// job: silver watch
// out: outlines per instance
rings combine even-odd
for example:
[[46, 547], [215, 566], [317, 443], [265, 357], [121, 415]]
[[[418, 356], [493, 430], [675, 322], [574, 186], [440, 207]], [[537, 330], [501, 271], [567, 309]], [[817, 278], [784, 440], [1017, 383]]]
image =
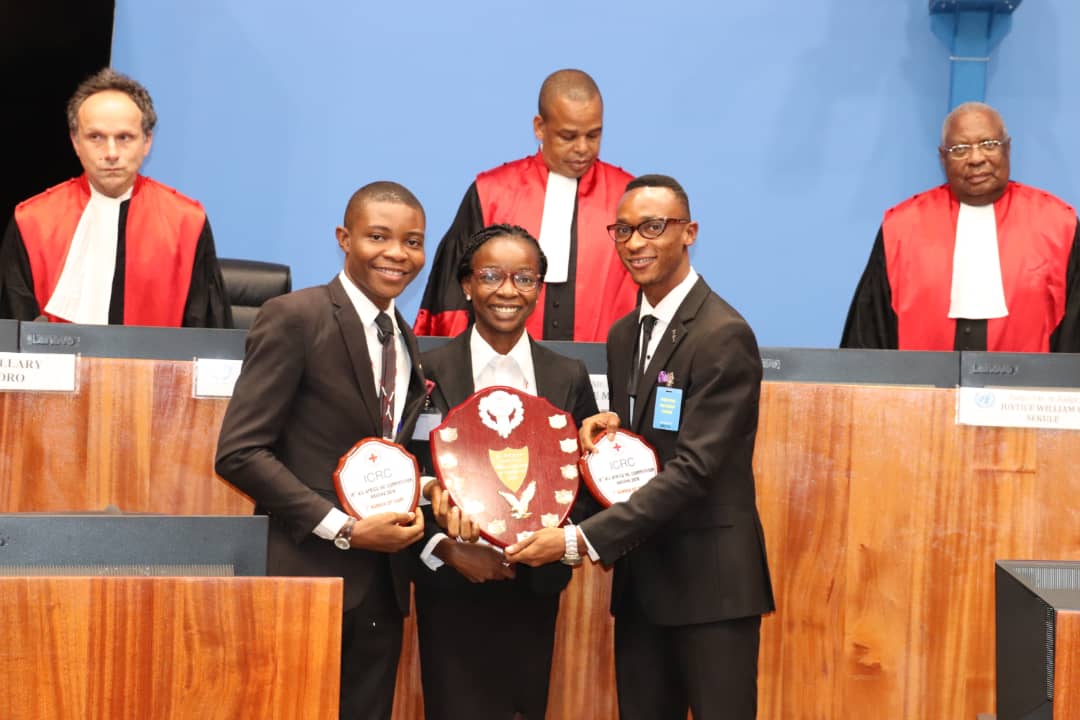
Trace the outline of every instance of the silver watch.
[[333, 540], [333, 544], [339, 549], [343, 550], [347, 550], [351, 549], [351, 537], [356, 520], [350, 516], [347, 520]]
[[564, 564], [571, 566], [579, 566], [582, 562], [582, 557], [579, 553], [577, 539], [577, 530], [575, 526], [567, 524], [564, 528], [564, 537], [565, 547], [564, 554], [560, 561]]

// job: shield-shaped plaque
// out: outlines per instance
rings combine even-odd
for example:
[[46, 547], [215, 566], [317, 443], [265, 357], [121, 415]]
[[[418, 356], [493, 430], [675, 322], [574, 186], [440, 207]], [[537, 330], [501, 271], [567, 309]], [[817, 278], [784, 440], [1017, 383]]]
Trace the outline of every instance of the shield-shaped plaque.
[[385, 512], [409, 513], [415, 509], [419, 498], [420, 489], [418, 464], [414, 456], [399, 445], [381, 438], [367, 438], [360, 441], [341, 458], [334, 474], [334, 478], [338, 496], [346, 512], [356, 517], [363, 518]]
[[544, 527], [558, 527], [565, 521], [578, 492], [580, 451], [575, 424], [570, 414], [555, 407], [547, 400], [506, 387], [491, 387], [480, 391], [449, 412], [443, 423], [430, 433], [433, 465], [441, 485], [448, 491], [453, 502], [478, 523], [482, 535], [494, 545], [505, 547]]
[[606, 433], [594, 441], [596, 450], [580, 460], [580, 466], [586, 485], [604, 507], [623, 501], [659, 473], [659, 462], [655, 451], [641, 436], [623, 429], [617, 429], [613, 438]]

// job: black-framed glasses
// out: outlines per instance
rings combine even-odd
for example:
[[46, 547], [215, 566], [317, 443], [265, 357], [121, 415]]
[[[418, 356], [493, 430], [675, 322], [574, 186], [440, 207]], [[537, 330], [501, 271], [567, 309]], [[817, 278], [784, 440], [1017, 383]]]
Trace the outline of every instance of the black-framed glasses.
[[624, 223], [615, 223], [607, 226], [608, 233], [616, 243], [626, 243], [636, 230], [641, 237], [647, 239], [655, 239], [664, 233], [669, 224], [685, 224], [692, 221], [689, 219], [660, 217], [647, 219], [635, 226]]
[[949, 156], [950, 158], [960, 160], [968, 157], [973, 149], [978, 148], [984, 155], [995, 156], [1001, 153], [1003, 149], [1009, 142], [1010, 138], [1006, 137], [1002, 139], [988, 139], [972, 144], [958, 144], [942, 148], [942, 152]]
[[537, 289], [541, 281], [538, 275], [529, 271], [513, 271], [492, 267], [486, 267], [473, 270], [472, 276], [482, 285], [491, 289], [497, 289], [501, 287], [509, 276], [514, 287], [521, 292], [529, 292]]

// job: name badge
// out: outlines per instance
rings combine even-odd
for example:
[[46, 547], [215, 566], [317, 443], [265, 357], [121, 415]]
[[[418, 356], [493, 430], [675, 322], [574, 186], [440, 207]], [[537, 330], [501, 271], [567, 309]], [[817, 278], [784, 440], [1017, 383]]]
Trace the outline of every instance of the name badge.
[[419, 415], [412, 436], [412, 440], [424, 441], [428, 441], [432, 430], [442, 423], [442, 414], [437, 412], [424, 412]]
[[683, 390], [680, 388], [656, 387], [656, 399], [654, 407], [653, 429], [678, 431], [680, 422]]

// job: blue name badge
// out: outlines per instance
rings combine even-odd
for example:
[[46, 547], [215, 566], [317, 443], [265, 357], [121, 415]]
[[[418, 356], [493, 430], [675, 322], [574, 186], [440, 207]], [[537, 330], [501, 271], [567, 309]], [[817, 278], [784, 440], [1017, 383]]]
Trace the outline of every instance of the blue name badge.
[[424, 412], [419, 415], [413, 433], [412, 439], [419, 441], [428, 441], [430, 432], [442, 422], [442, 414], [437, 412]]
[[656, 399], [654, 407], [653, 429], [677, 431], [680, 423], [682, 398], [683, 390], [680, 388], [656, 387]]

